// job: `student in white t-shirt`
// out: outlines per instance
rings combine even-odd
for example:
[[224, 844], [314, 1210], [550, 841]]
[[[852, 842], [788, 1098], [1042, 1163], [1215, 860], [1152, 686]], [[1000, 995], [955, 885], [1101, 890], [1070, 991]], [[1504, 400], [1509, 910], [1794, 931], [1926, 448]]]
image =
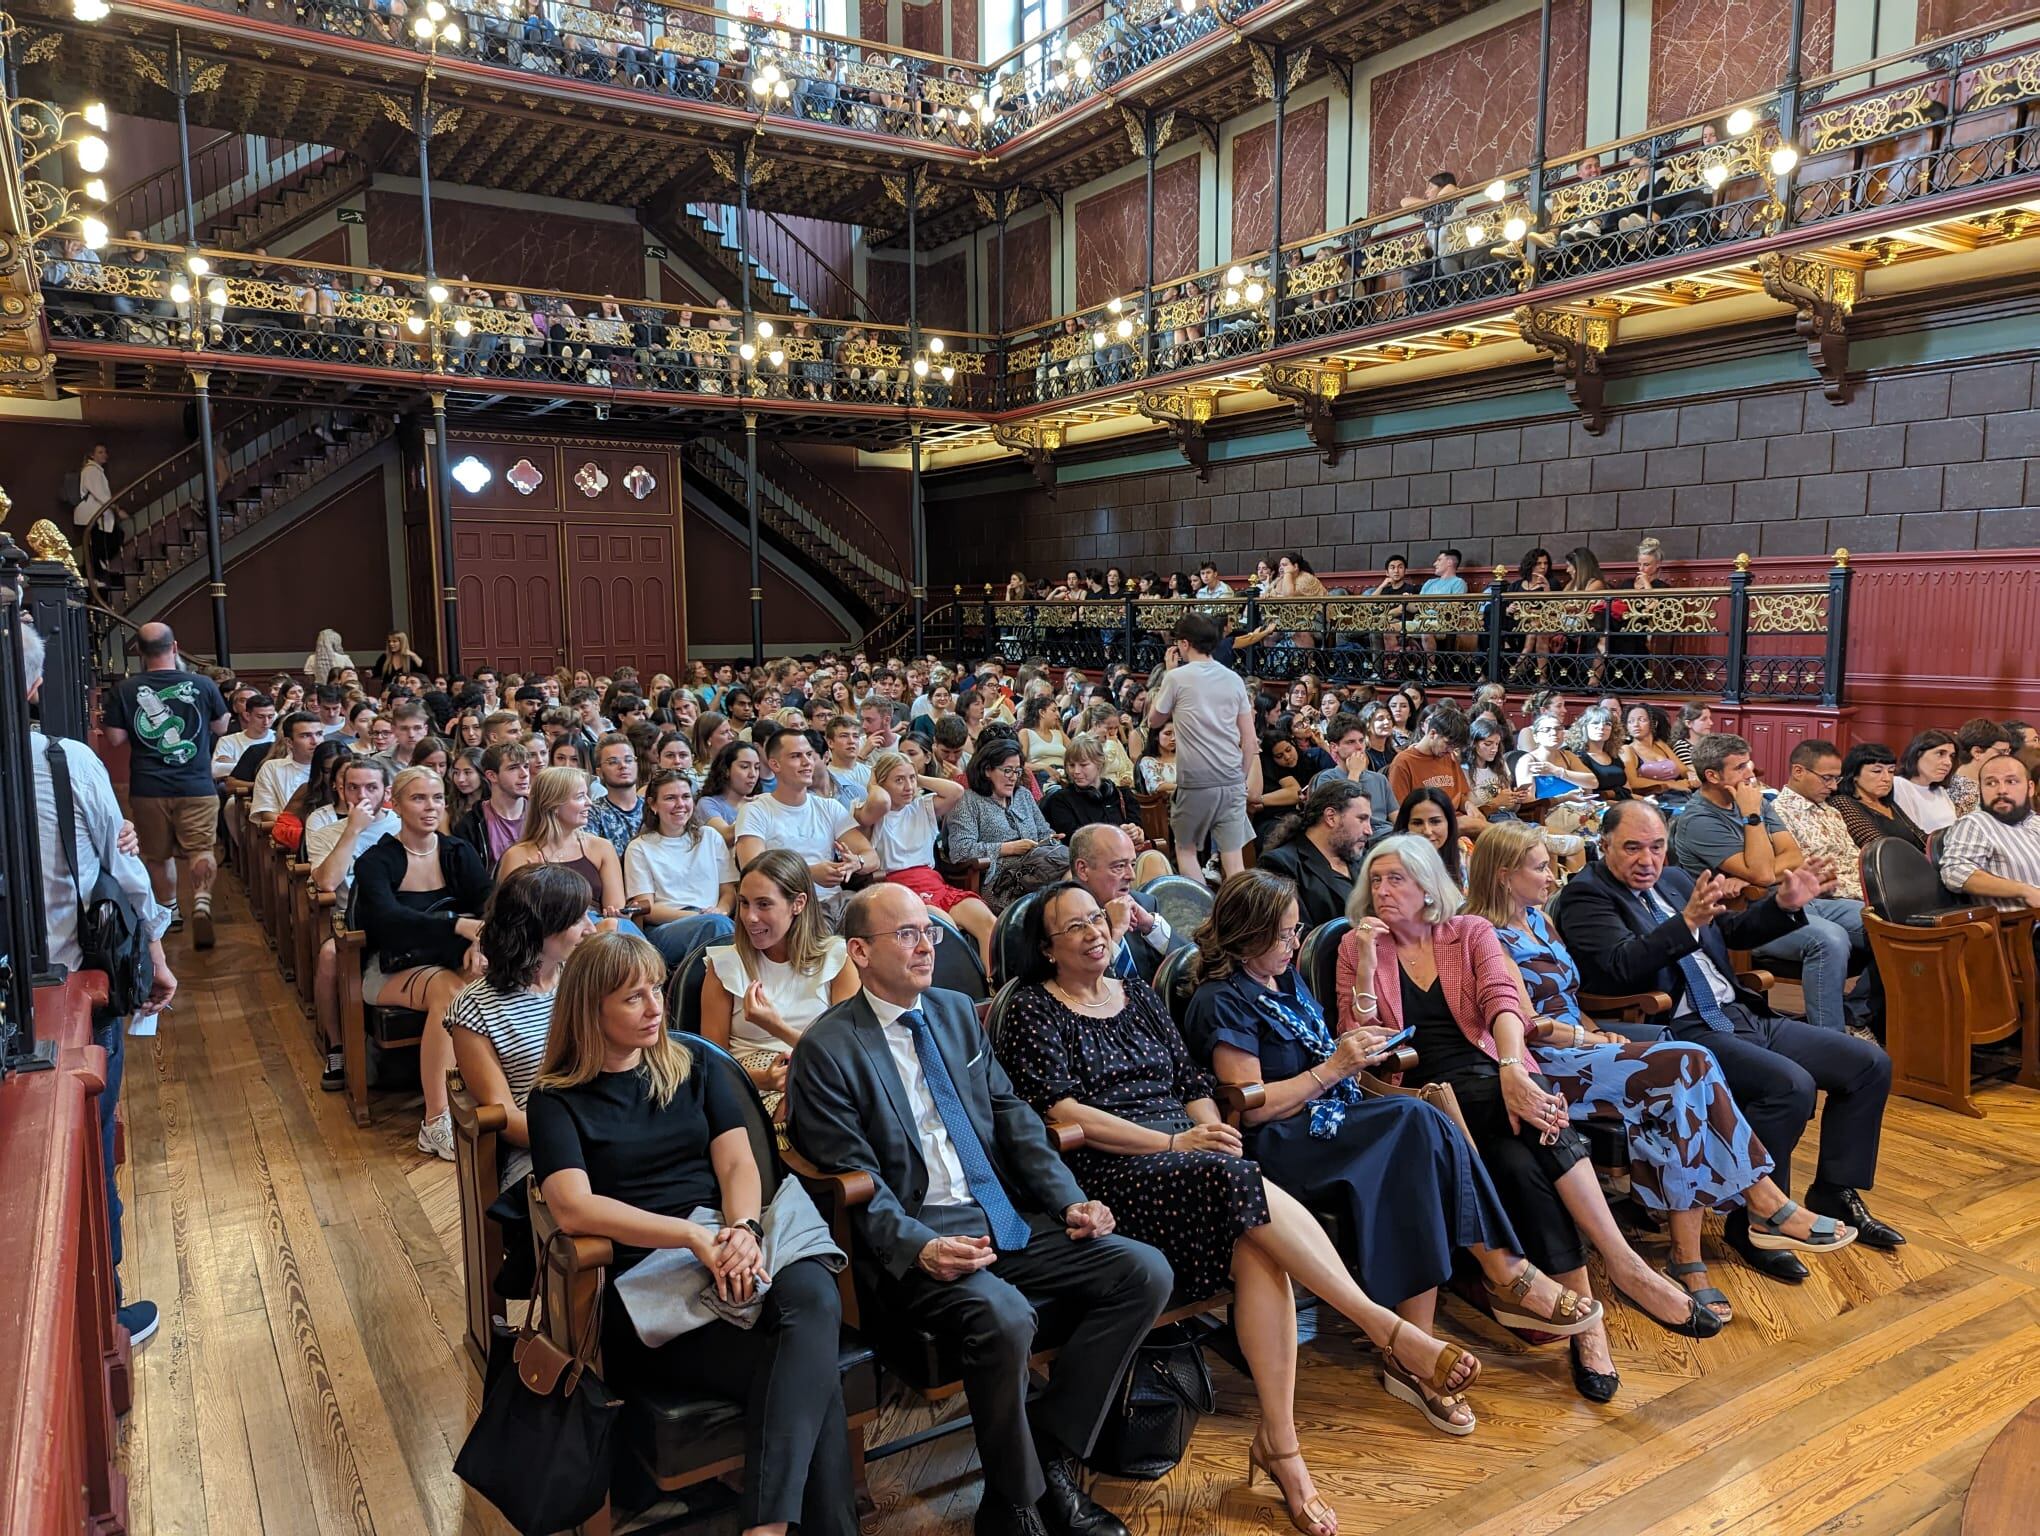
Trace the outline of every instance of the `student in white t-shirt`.
[[[338, 770], [334, 788], [336, 806], [317, 809], [307, 817], [302, 856], [312, 867], [312, 881], [318, 891], [343, 895], [351, 884], [354, 865], [363, 851], [399, 829], [400, 823], [387, 802], [392, 775], [387, 758], [350, 756]], [[315, 971], [315, 1011], [328, 1055], [320, 1086], [331, 1093], [345, 1090], [345, 1073], [340, 1041], [335, 940], [328, 936], [320, 946]]]
[[943, 818], [965, 797], [965, 788], [953, 780], [920, 775], [904, 755], [888, 751], [871, 759], [871, 787], [855, 818], [866, 833], [885, 880], [911, 888], [932, 909], [941, 911], [978, 944], [988, 977], [992, 972], [991, 946], [996, 917], [979, 896], [944, 882], [934, 867], [935, 847]]
[[697, 946], [727, 943], [732, 935], [738, 873], [728, 844], [698, 818], [694, 785], [683, 771], [667, 770], [656, 773], [646, 791], [646, 823], [625, 850], [624, 873], [629, 905], [647, 907], [643, 930], [670, 968], [678, 966]]
[[772, 792], [747, 800], [738, 816], [734, 849], [739, 870], [746, 869], [758, 855], [772, 848], [795, 852], [806, 865], [830, 932], [837, 926], [846, 896], [844, 885], [871, 857], [870, 843], [840, 801], [810, 794], [810, 783], [820, 757], [804, 732], [784, 730], [768, 740], [766, 757], [776, 780]]
[[859, 991], [859, 973], [849, 962], [845, 941], [828, 933], [807, 867], [798, 854], [773, 848], [745, 866], [738, 889], [734, 943], [710, 949], [701, 996], [702, 1035], [732, 1051], [760, 1091], [769, 1112], [782, 1121], [789, 1054], [803, 1032], [829, 1008]]
[[263, 762], [254, 782], [248, 813], [251, 825], [266, 831], [309, 777], [312, 756], [324, 739], [323, 730], [314, 715], [294, 712], [278, 724], [279, 745], [284, 749]]

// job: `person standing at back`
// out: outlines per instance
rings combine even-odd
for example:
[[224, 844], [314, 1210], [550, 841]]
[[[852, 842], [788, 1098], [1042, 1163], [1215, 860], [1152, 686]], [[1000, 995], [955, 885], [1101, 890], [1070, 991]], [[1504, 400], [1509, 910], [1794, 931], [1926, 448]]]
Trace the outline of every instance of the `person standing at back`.
[[1180, 619], [1172, 635], [1184, 660], [1166, 674], [1154, 697], [1147, 723], [1150, 733], [1173, 721], [1176, 735], [1177, 783], [1171, 802], [1171, 821], [1179, 867], [1188, 878], [1202, 881], [1202, 849], [1215, 843], [1223, 875], [1237, 874], [1244, 866], [1242, 850], [1252, 834], [1247, 815], [1248, 799], [1261, 793], [1261, 767], [1250, 696], [1238, 675], [1212, 659], [1222, 637], [1219, 624], [1206, 614], [1192, 612]]
[[172, 912], [172, 928], [180, 926], [179, 892], [189, 891], [194, 947], [209, 950], [215, 939], [210, 900], [216, 868], [214, 844], [219, 805], [210, 770], [213, 742], [228, 726], [227, 702], [211, 679], [183, 669], [176, 639], [168, 624], [148, 623], [136, 633], [143, 670], [120, 681], [110, 697], [105, 719], [108, 746], [130, 745], [130, 807], [157, 900]]

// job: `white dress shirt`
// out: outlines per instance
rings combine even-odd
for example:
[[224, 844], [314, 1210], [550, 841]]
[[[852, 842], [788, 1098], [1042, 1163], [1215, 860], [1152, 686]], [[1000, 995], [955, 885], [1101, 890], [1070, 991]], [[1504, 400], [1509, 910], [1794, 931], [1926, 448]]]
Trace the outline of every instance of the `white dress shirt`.
[[156, 903], [147, 871], [139, 858], [119, 852], [117, 844], [123, 817], [107, 772], [97, 756], [80, 742], [61, 742], [72, 786], [77, 838], [75, 853], [76, 887], [62, 858], [56, 802], [46, 753], [49, 743], [40, 732], [31, 731], [29, 739], [40, 845], [43, 853], [43, 890], [50, 959], [70, 969], [79, 968], [83, 957], [78, 938], [79, 892], [91, 893], [103, 868], [109, 869], [132, 902], [147, 933], [158, 939], [167, 930], [172, 914]]
[[[1717, 1005], [1726, 1005], [1736, 1001], [1733, 983], [1724, 978], [1703, 946], [1693, 951], [1693, 956], [1708, 979]], [[1680, 915], [1671, 910], [1666, 901], [1652, 888], [1641, 893], [1646, 907], [1661, 922]], [[1689, 1016], [1698, 1012], [1689, 987], [1682, 991], [1673, 1017]]]
[[924, 1206], [958, 1206], [973, 1203], [961, 1161], [927, 1088], [912, 1030], [898, 1021], [905, 1010], [867, 990], [864, 995], [878, 1020], [913, 1113], [921, 1145], [920, 1150], [929, 1177]]
[[267, 760], [263, 763], [254, 782], [249, 807], [251, 814], [280, 813], [295, 793], [307, 783], [310, 775], [310, 765], [297, 763], [287, 755]]

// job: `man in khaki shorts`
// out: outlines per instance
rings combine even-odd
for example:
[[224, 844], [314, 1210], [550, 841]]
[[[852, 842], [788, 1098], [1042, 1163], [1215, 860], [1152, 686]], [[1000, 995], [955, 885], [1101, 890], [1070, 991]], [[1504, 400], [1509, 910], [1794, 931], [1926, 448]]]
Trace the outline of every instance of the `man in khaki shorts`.
[[193, 939], [197, 949], [209, 949], [214, 941], [210, 894], [216, 870], [214, 847], [219, 805], [210, 769], [214, 741], [230, 724], [225, 698], [210, 679], [182, 668], [175, 636], [164, 623], [142, 625], [136, 638], [143, 670], [122, 680], [109, 697], [104, 721], [109, 746], [130, 745], [129, 806], [157, 900], [173, 913], [173, 928], [182, 924], [178, 900], [180, 887], [190, 895]]
[[1212, 658], [1223, 636], [1217, 620], [1193, 611], [1179, 621], [1173, 635], [1184, 661], [1168, 671], [1154, 697], [1147, 723], [1151, 734], [1173, 719], [1177, 742], [1177, 784], [1171, 804], [1171, 825], [1179, 870], [1202, 883], [1202, 849], [1208, 841], [1216, 845], [1223, 876], [1243, 869], [1243, 849], [1252, 836], [1247, 800], [1261, 792], [1261, 769], [1254, 728], [1252, 701], [1239, 675]]

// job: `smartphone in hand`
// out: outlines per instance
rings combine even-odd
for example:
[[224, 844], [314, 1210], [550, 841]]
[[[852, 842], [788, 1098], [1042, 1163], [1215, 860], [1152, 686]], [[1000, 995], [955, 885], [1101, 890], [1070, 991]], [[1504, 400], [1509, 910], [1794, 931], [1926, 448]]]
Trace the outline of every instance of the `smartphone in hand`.
[[1414, 1026], [1406, 1026], [1381, 1044], [1379, 1051], [1385, 1052], [1397, 1049], [1413, 1040], [1415, 1032]]

